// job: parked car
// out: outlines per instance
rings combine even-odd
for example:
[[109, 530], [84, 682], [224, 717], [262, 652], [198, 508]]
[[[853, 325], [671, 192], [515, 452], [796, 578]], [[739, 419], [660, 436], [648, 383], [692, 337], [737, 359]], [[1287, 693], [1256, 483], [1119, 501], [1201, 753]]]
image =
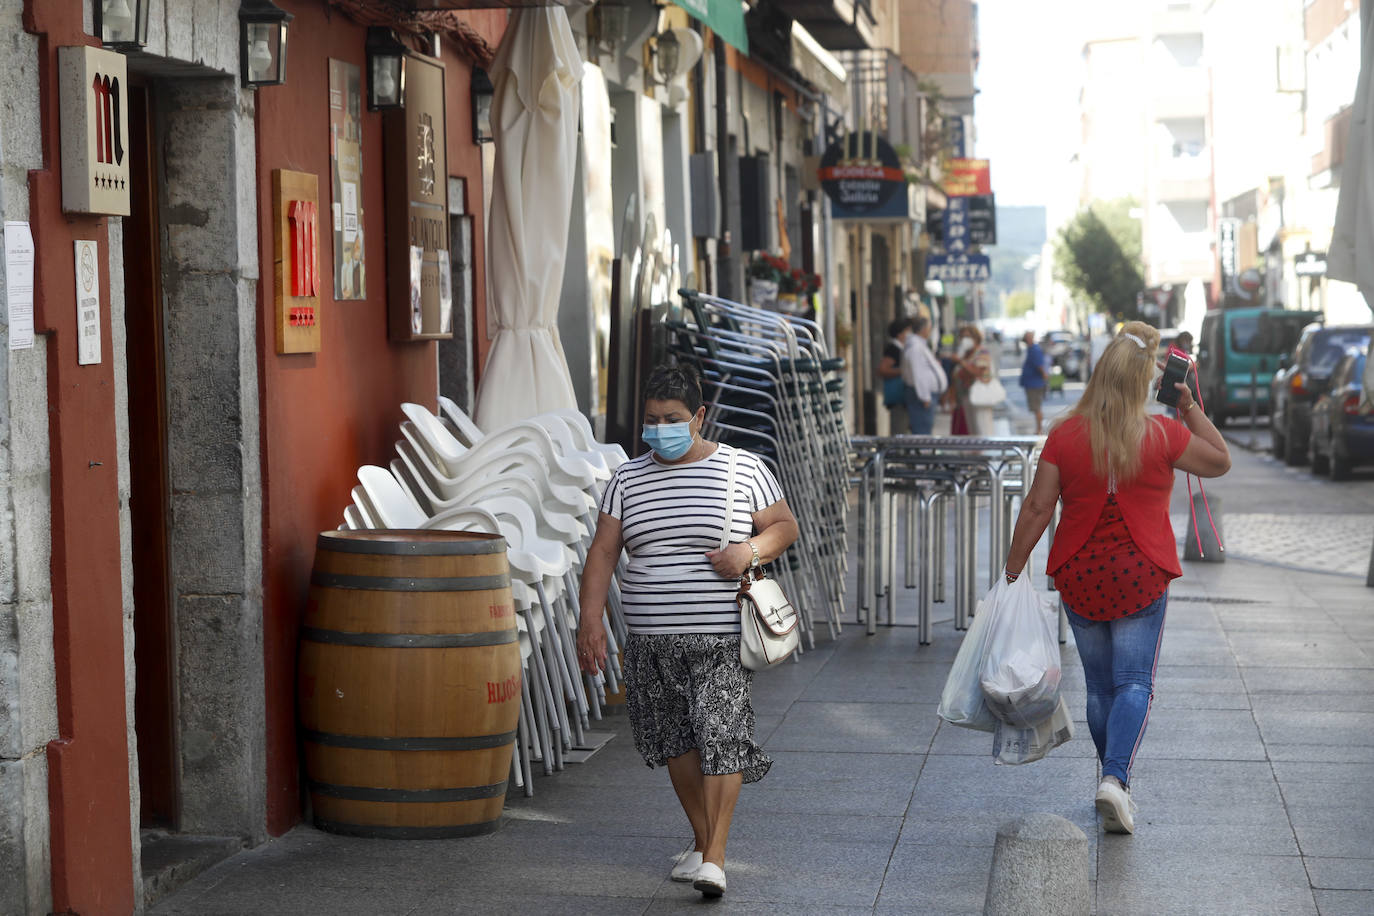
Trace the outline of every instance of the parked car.
[[1052, 365], [1060, 367], [1065, 377], [1079, 381], [1083, 380], [1086, 360], [1086, 348], [1083, 341], [1078, 336], [1067, 330], [1055, 330], [1047, 333], [1042, 342], [1042, 346]]
[[1249, 416], [1254, 401], [1256, 415], [1267, 415], [1269, 410], [1269, 384], [1282, 356], [1291, 352], [1304, 326], [1321, 317], [1321, 312], [1254, 307], [1213, 309], [1204, 316], [1197, 354], [1198, 372], [1203, 406], [1208, 416], [1220, 427], [1230, 417]]
[[1313, 323], [1304, 329], [1291, 357], [1283, 357], [1270, 385], [1270, 420], [1273, 454], [1291, 465], [1299, 465], [1308, 458], [1312, 406], [1330, 387], [1333, 372], [1350, 349], [1364, 351], [1368, 346], [1374, 325], [1325, 326]]
[[1177, 328], [1159, 328], [1160, 341], [1157, 351], [1157, 359], [1162, 361], [1167, 358], [1168, 353], [1176, 341], [1179, 334], [1183, 332]]
[[1367, 345], [1364, 350], [1352, 348], [1341, 358], [1332, 374], [1329, 388], [1312, 407], [1309, 455], [1314, 473], [1327, 473], [1332, 480], [1346, 479], [1355, 466], [1374, 465], [1374, 411], [1362, 403], [1364, 395], [1363, 379], [1369, 362]]

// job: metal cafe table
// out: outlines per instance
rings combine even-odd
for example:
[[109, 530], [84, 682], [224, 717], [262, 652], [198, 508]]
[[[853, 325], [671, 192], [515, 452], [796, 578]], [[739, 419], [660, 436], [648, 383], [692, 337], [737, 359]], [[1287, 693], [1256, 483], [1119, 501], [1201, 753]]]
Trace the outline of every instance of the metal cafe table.
[[1034, 472], [1034, 454], [1044, 441], [1042, 436], [985, 437], [904, 435], [882, 437], [860, 436], [849, 439], [859, 473], [858, 582], [860, 592], [859, 617], [870, 635], [876, 632], [879, 601], [885, 602], [888, 626], [894, 623], [894, 589], [899, 511], [904, 512], [905, 538], [904, 576], [907, 587], [918, 587], [919, 641], [923, 646], [931, 643], [932, 603], [945, 600], [946, 536], [949, 504], [954, 504], [955, 527], [954, 600], [956, 629], [965, 629], [977, 597], [978, 497], [986, 495], [990, 503], [988, 583], [990, 588], [1003, 568], [1011, 539], [1013, 497], [1029, 492]]

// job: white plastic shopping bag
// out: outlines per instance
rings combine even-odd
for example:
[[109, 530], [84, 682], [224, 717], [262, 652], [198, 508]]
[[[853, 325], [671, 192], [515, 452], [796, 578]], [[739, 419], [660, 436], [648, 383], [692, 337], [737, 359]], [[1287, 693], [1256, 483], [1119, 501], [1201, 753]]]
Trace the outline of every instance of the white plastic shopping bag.
[[977, 606], [972, 622], [965, 634], [943, 689], [938, 715], [944, 720], [956, 726], [991, 732], [997, 726], [997, 720], [987, 706], [980, 681], [985, 654], [999, 595], [1007, 586], [1000, 576], [998, 581]]
[[1061, 675], [1061, 658], [1053, 619], [1037, 596], [1027, 576], [1023, 575], [996, 594], [996, 610], [990, 625], [981, 671], [980, 682], [987, 706], [999, 721], [1019, 729], [1032, 729], [1052, 716], [1058, 707]]

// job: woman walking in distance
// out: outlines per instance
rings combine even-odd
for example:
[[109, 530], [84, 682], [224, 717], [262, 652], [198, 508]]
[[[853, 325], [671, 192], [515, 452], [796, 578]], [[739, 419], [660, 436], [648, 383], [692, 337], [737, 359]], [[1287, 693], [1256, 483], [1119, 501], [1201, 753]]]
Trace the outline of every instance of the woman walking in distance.
[[1051, 428], [1035, 477], [1016, 524], [1006, 566], [1007, 581], [1016, 580], [1062, 498], [1063, 510], [1046, 567], [1063, 599], [1085, 674], [1088, 723], [1103, 773], [1094, 802], [1108, 832], [1133, 833], [1133, 805], [1129, 795], [1132, 764], [1143, 739], [1152, 698], [1170, 581], [1182, 575], [1168, 513], [1175, 468], [1203, 477], [1220, 477], [1230, 469], [1229, 449], [1216, 428], [1197, 407], [1186, 385], [1178, 384], [1180, 420], [1146, 414], [1146, 403], [1153, 393], [1159, 331], [1141, 322], [1130, 322], [1106, 348], [1075, 408]]
[[[750, 698], [752, 674], [740, 661], [740, 612], [735, 600], [739, 579], [747, 569], [775, 559], [798, 538], [798, 526], [777, 482], [757, 455], [700, 437], [706, 413], [697, 376], [688, 368], [658, 367], [645, 384], [643, 438], [653, 451], [621, 465], [605, 489], [580, 591], [581, 624], [577, 646], [582, 669], [593, 674], [606, 665], [607, 643], [602, 620], [611, 574], [624, 547], [630, 560], [620, 584], [628, 633], [623, 659], [628, 709], [636, 747], [648, 766], [665, 766], [694, 833], [694, 846], [671, 871], [672, 880], [691, 883], [708, 898], [726, 892], [725, 847], [741, 784], [762, 779], [772, 762], [754, 742], [755, 719]], [[735, 505], [728, 547], [718, 550], [729, 497]], [[726, 494], [730, 455], [736, 455], [735, 492]]]

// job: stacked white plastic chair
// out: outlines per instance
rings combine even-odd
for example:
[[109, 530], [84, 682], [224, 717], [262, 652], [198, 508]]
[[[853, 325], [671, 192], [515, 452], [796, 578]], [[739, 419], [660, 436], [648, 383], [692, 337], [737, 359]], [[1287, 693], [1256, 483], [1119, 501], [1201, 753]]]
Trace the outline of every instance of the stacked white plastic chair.
[[562, 769], [568, 754], [583, 744], [589, 721], [600, 718], [607, 692], [617, 692], [621, 674], [616, 653], [626, 634], [616, 587], [605, 620], [611, 643], [610, 669], [592, 679], [579, 671], [575, 646], [579, 616], [577, 594], [600, 495], [614, 468], [627, 457], [620, 448], [596, 442], [586, 418], [572, 410], [535, 416], [484, 435], [453, 402], [443, 398], [442, 419], [416, 403], [401, 405], [405, 418], [391, 468], [363, 466], [341, 528], [438, 528], [499, 533], [506, 539], [520, 636], [524, 684], [513, 779], [532, 795], [532, 764], [538, 761], [546, 774]]
[[683, 289], [681, 317], [669, 321], [675, 358], [693, 364], [702, 375], [708, 435], [760, 453], [779, 478], [802, 532], [796, 544], [773, 566], [800, 612], [811, 644], [816, 619], [824, 619], [832, 638], [838, 636], [844, 596], [847, 534], [848, 442], [841, 419], [842, 361], [829, 358], [816, 323]]

